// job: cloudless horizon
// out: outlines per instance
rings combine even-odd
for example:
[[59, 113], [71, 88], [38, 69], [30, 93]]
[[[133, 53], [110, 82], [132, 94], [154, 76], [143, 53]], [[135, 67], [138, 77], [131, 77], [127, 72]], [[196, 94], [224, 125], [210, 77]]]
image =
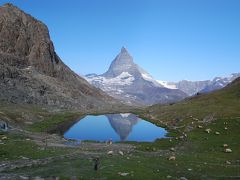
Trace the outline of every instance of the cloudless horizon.
[[126, 47], [134, 59], [135, 63], [139, 65], [148, 72], [156, 79], [169, 81], [190, 80], [202, 80], [211, 79], [217, 76], [223, 76], [235, 73], [240, 72], [240, 0], [234, 0], [136, 0], [71, 0], [51, 1], [43, 0], [39, 1], [35, 0], [30, 1], [24, 0], [1, 0], [0, 5], [10, 2], [47, 25], [57, 53], [68, 66], [77, 73], [83, 75], [91, 73], [101, 74], [108, 70], [110, 64], [119, 52], [122, 46]]

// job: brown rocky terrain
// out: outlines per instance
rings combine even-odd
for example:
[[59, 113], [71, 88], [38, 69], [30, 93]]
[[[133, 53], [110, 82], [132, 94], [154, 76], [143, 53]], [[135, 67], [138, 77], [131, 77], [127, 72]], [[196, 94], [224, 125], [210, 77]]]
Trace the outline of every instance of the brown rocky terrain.
[[8, 3], [0, 7], [0, 87], [0, 100], [15, 103], [21, 103], [54, 106], [71, 109], [86, 110], [99, 110], [109, 108], [118, 104], [113, 99], [100, 90], [92, 86], [85, 80], [72, 71], [69, 67], [67, 67], [56, 53], [54, 47], [53, 42], [51, 41], [48, 29], [46, 25], [27, 14], [11, 4]]

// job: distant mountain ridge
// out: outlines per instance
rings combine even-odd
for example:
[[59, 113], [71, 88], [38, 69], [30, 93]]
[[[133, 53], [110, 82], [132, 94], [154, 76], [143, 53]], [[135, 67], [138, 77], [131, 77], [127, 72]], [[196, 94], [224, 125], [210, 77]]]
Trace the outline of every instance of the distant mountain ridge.
[[121, 100], [126, 103], [133, 105], [135, 104], [140, 105], [150, 105], [158, 103], [168, 103], [178, 101], [188, 96], [185, 93], [177, 89], [172, 89], [166, 88], [157, 82], [150, 74], [134, 63], [132, 56], [128, 53], [127, 49], [123, 47], [120, 52], [113, 61], [107, 71], [101, 75], [91, 74], [86, 75], [85, 77], [88, 82], [106, 92], [113, 97]]
[[174, 82], [158, 81], [163, 86], [168, 88], [179, 89], [181, 90], [190, 96], [194, 95], [198, 93], [206, 93], [214, 91], [222, 88], [226, 86], [233, 81], [239, 77], [240, 77], [240, 73], [234, 73], [230, 75], [225, 77], [217, 77], [212, 80], [198, 81], [191, 81], [183, 80], [178, 82]]

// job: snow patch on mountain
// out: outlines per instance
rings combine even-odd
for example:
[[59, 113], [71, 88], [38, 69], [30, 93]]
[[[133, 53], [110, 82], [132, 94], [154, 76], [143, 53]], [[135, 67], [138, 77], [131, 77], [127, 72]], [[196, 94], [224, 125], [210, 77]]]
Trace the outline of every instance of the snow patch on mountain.
[[131, 85], [135, 79], [132, 75], [127, 72], [122, 72], [121, 74], [113, 78], [107, 78], [102, 76], [98, 76], [90, 75], [85, 77], [87, 81], [91, 82], [92, 83], [97, 83], [106, 84], [110, 86], [113, 85]]
[[176, 85], [177, 84], [171, 83], [170, 83], [166, 81], [157, 80], [158, 83], [164, 87], [170, 89], [178, 89]]
[[121, 113], [120, 115], [124, 118], [126, 118], [130, 116], [132, 114], [128, 113]]
[[146, 72], [140, 71], [141, 73], [141, 75], [143, 79], [152, 83], [153, 83], [154, 86], [159, 87], [164, 87], [156, 81], [151, 75]]

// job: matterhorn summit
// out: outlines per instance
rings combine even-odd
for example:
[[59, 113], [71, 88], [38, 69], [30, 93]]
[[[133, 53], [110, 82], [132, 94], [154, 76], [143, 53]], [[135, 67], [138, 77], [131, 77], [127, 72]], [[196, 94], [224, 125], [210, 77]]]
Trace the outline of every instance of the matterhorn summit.
[[160, 84], [146, 71], [140, 67], [136, 64], [134, 62], [133, 58], [125, 47], [122, 47], [121, 51], [115, 58], [112, 62], [109, 68], [106, 72], [101, 75], [91, 74], [85, 76], [86, 80], [95, 86], [101, 89], [106, 92], [111, 96], [118, 99], [122, 100], [122, 102], [133, 105], [151, 105], [157, 103], [168, 103], [177, 101], [181, 100], [186, 97], [185, 93], [177, 89], [172, 89], [166, 88]]

